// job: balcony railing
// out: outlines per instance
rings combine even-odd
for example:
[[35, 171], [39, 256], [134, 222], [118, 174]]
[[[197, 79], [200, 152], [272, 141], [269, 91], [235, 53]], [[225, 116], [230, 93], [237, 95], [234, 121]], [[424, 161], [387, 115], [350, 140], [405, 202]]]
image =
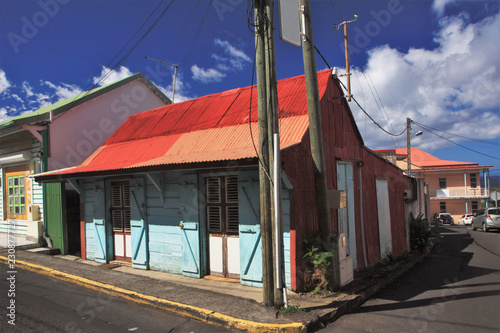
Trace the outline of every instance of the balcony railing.
[[489, 195], [488, 189], [482, 188], [450, 188], [448, 189], [443, 189], [431, 190], [430, 193], [431, 198], [460, 198], [458, 197], [467, 198], [477, 198], [488, 197]]

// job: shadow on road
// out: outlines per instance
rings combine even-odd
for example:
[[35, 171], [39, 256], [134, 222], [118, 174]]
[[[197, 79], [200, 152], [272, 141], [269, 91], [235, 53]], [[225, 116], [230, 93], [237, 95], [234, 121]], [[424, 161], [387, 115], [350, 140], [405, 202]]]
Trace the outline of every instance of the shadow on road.
[[[475, 241], [468, 232], [464, 232], [454, 227], [440, 227], [440, 239], [428, 257], [377, 294], [373, 298], [396, 301], [394, 303], [364, 306], [353, 312], [361, 313], [420, 307], [435, 303], [447, 302], [459, 299], [467, 299], [500, 295], [500, 288], [496, 290], [473, 292], [466, 292], [466, 288], [490, 285], [496, 285], [500, 286], [500, 282], [459, 285], [455, 283], [494, 273], [500, 270], [470, 266], [468, 264], [475, 253], [463, 251]], [[416, 296], [432, 290], [440, 290], [439, 296], [410, 300]]]

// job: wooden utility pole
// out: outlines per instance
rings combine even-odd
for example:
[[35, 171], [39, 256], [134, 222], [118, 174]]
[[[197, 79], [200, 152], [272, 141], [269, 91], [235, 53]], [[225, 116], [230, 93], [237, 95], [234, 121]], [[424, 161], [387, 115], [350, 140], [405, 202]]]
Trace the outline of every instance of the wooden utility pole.
[[411, 140], [410, 136], [411, 132], [411, 119], [409, 118], [407, 118], [406, 126], [407, 140], [407, 176], [410, 177], [411, 177]]
[[[265, 8], [268, 25], [266, 31], [266, 46], [265, 50], [266, 56], [266, 90], [268, 102], [267, 113], [268, 111], [268, 138], [270, 139], [269, 152], [269, 168], [273, 186], [281, 184], [281, 177], [276, 179], [275, 174], [275, 161], [280, 159], [274, 155], [274, 145], [280, 142], [274, 142], [275, 134], [279, 133], [278, 99], [275, 48], [274, 19], [274, 0], [265, 0]], [[277, 202], [280, 198], [280, 192], [277, 196], [273, 195], [271, 197], [272, 224], [273, 258], [274, 295], [274, 306], [280, 309], [283, 305], [283, 293], [280, 287], [281, 283], [280, 278], [278, 263], [283, 263], [283, 251], [277, 245], [279, 242], [278, 238], [283, 236], [276, 233], [283, 228], [276, 226], [282, 220], [274, 214], [276, 208], [281, 206]], [[280, 261], [278, 257], [282, 257]]]
[[333, 263], [334, 283], [340, 285], [339, 265], [338, 244], [337, 240], [332, 239], [332, 233], [330, 211], [328, 204], [327, 197], [326, 163], [325, 161], [322, 131], [321, 114], [316, 64], [312, 22], [310, 0], [299, 0], [299, 9], [301, 12], [301, 24], [302, 44], [308, 108], [310, 141], [313, 163], [315, 187], [317, 202], [317, 215], [319, 232], [321, 244], [324, 248], [334, 254]]
[[270, 142], [268, 128], [268, 110], [267, 112], [268, 101], [266, 89], [266, 54], [265, 50], [266, 40], [266, 30], [267, 22], [265, 16], [264, 0], [255, 0], [255, 8], [256, 60], [257, 82], [258, 105], [259, 143], [259, 171], [260, 193], [260, 211], [261, 233], [262, 244], [263, 304], [266, 306], [274, 306], [274, 293], [272, 236], [271, 209], [269, 158]]
[[317, 199], [319, 232], [324, 240], [328, 240], [331, 233], [331, 228], [330, 213], [327, 202], [326, 166], [324, 152], [322, 132], [321, 114], [316, 64], [310, 4], [310, 0], [299, 0], [299, 8], [302, 12], [302, 21], [303, 35], [302, 44], [308, 108], [310, 140], [312, 155], [314, 166], [314, 174]]

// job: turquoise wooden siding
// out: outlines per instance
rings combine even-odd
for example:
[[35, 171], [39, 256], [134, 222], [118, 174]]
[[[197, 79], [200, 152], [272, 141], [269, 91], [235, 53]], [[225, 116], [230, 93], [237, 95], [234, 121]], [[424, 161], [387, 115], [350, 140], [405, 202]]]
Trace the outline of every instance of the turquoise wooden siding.
[[[141, 263], [133, 261], [134, 267], [142, 263], [144, 269], [149, 263], [149, 268], [161, 271], [195, 277], [202, 277], [206, 272], [206, 243], [207, 233], [204, 224], [204, 195], [198, 195], [204, 192], [204, 173], [199, 177], [195, 171], [171, 171], [160, 173], [152, 173], [148, 176], [140, 176], [144, 181], [144, 206], [142, 218], [139, 212], [132, 213], [135, 198], [131, 197], [131, 209], [132, 219], [137, 222], [137, 234], [132, 227], [133, 250], [137, 249], [135, 245], [140, 244]], [[260, 200], [258, 174], [256, 170], [236, 172], [239, 181], [240, 253], [240, 276], [242, 285], [262, 286], [262, 261], [260, 233]], [[106, 219], [104, 214], [109, 204], [104, 204], [103, 180], [90, 179], [82, 181], [81, 185], [84, 190], [84, 216], [86, 232], [86, 255], [89, 260], [98, 260], [104, 239], [107, 250], [107, 261], [112, 255], [112, 240], [109, 235], [111, 228], [109, 220], [104, 231], [106, 237], [102, 238], [100, 232], [96, 230], [95, 220]], [[288, 190], [283, 189], [283, 210], [286, 283], [290, 287], [290, 203]], [[136, 178], [130, 180], [131, 189], [135, 191]], [[185, 226], [184, 230], [179, 227], [181, 223]], [[138, 223], [144, 220], [145, 224]]]
[[151, 268], [171, 273], [183, 274], [183, 245], [182, 240], [183, 234], [180, 225], [181, 221], [188, 222], [199, 222], [197, 202], [198, 204], [197, 191], [197, 177], [195, 173], [188, 174], [180, 172], [169, 172], [161, 174], [152, 174], [153, 179], [158, 183], [160, 183], [164, 200], [162, 202], [160, 192], [149, 178], [147, 180], [146, 193], [148, 208], [149, 246], [149, 263]]

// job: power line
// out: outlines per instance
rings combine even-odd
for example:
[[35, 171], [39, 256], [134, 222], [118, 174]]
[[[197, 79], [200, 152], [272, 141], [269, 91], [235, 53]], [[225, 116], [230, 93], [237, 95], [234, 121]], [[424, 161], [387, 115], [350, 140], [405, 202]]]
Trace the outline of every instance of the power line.
[[414, 121], [411, 122], [415, 123], [418, 126], [435, 135], [439, 137], [444, 140], [449, 142], [460, 147], [470, 151], [493, 159], [500, 160], [500, 158], [485, 154], [475, 150], [462, 145], [446, 138], [440, 135], [429, 129], [431, 127], [427, 127], [427, 126]]
[[[397, 134], [394, 134], [390, 132], [389, 132], [385, 129], [368, 114], [364, 109], [353, 96], [352, 98], [358, 106], [373, 123], [377, 126], [383, 131], [389, 135], [395, 137], [403, 135], [406, 131], [406, 127], [401, 133]], [[339, 80], [339, 81], [344, 88], [345, 89], [347, 90], [346, 86]]]
[[[488, 141], [471, 138], [464, 136], [448, 132], [447, 132], [443, 130], [432, 127], [428, 125], [421, 124], [419, 125], [425, 126], [434, 130], [437, 131], [450, 135], [454, 136], [470, 141], [474, 141], [486, 144], [492, 145], [497, 147], [498, 145], [499, 144], [488, 142]], [[417, 124], [419, 124], [420, 123], [413, 121]]]
[[183, 61], [181, 65], [181, 67], [185, 67], [190, 57], [192, 52], [201, 32], [201, 30], [205, 22], [208, 15], [208, 13], [212, 3], [212, 0], [210, 0], [208, 4], [202, 19], [200, 23], [196, 32], [195, 37], [189, 48]]
[[[83, 94], [82, 98], [86, 96], [101, 83], [111, 75], [117, 67], [121, 65], [139, 45], [152, 30], [168, 11], [175, 2], [177, 0], [171, 0], [171, 1], [159, 16], [147, 30], [124, 56], [97, 82], [96, 81], [93, 85], [90, 82], [85, 89], [81, 93], [74, 97], [72, 104]], [[110, 65], [123, 51], [131, 42], [144, 27], [147, 23], [154, 15], [166, 0], [162, 0], [145, 21], [129, 40], [108, 64], [106, 67]]]

